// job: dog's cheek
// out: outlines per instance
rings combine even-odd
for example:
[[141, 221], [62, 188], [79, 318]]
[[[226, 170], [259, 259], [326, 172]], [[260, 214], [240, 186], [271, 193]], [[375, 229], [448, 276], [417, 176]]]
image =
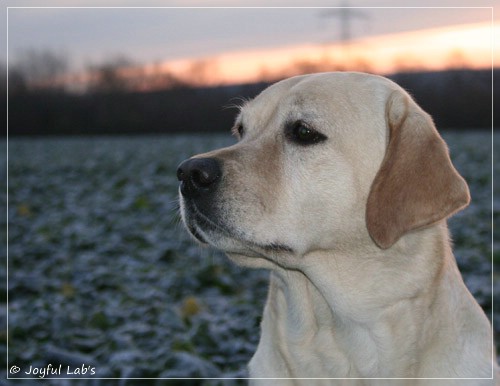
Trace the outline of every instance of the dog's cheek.
[[316, 163], [309, 168], [312, 172], [300, 174], [297, 182], [290, 187], [288, 194], [290, 201], [289, 207], [299, 211], [293, 215], [298, 219], [295, 232], [300, 234], [306, 247], [311, 249], [322, 248], [333, 248], [337, 245], [347, 243], [352, 238], [352, 234], [360, 231], [359, 227], [364, 227], [364, 206], [361, 202], [363, 198], [363, 193], [357, 180], [352, 166], [345, 158], [338, 154], [333, 154], [318, 165]]

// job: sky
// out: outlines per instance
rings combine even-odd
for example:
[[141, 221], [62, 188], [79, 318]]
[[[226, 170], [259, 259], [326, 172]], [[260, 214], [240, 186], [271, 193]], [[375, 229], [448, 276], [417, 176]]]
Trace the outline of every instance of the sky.
[[[351, 54], [373, 63], [383, 63], [390, 51], [392, 63], [396, 54], [424, 63], [424, 57], [442, 57], [441, 62], [448, 63], [455, 57], [468, 64], [482, 56], [486, 56], [486, 64], [491, 63], [491, 52], [498, 52], [498, 42], [493, 41], [492, 19], [494, 2], [485, 0], [468, 1], [464, 0], [418, 1], [418, 8], [411, 7], [410, 1], [380, 0], [318, 1], [279, 0], [271, 1], [160, 1], [70, 0], [22, 1], [4, 0], [4, 17], [8, 39], [0, 39], [0, 61], [12, 64], [23, 51], [33, 48], [63, 53], [70, 59], [74, 68], [84, 68], [115, 56], [124, 56], [139, 64], [159, 63], [171, 69], [180, 69], [192, 60], [208, 60], [218, 63], [218, 72], [228, 75], [238, 67], [241, 73], [247, 71], [256, 73], [270, 68], [281, 59], [290, 61], [299, 58], [316, 57], [327, 52], [346, 52], [341, 40], [339, 9], [334, 7], [349, 5], [352, 16], [349, 31], [352, 38]], [[390, 65], [380, 66], [379, 71], [390, 71]]]

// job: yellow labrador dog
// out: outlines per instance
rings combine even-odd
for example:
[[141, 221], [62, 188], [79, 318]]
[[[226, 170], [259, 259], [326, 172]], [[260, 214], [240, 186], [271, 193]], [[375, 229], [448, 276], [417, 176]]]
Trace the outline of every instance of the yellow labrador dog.
[[[431, 119], [398, 85], [382, 77], [359, 73], [324, 73], [295, 77], [276, 83], [242, 106], [233, 129], [240, 141], [235, 145], [188, 159], [179, 166], [181, 212], [184, 223], [194, 237], [223, 251], [239, 265], [272, 269], [268, 298], [264, 311], [260, 344], [249, 365], [250, 376], [263, 384], [343, 384], [341, 378], [356, 378], [354, 385], [389, 384], [387, 378], [401, 378], [394, 383], [425, 385], [443, 381], [420, 378], [467, 378], [465, 385], [489, 385], [494, 371], [492, 333], [489, 321], [464, 284], [451, 251], [446, 219], [469, 204], [469, 192], [466, 183], [452, 165], [444, 142], [437, 132]], [[261, 378], [283, 378], [272, 381]]]

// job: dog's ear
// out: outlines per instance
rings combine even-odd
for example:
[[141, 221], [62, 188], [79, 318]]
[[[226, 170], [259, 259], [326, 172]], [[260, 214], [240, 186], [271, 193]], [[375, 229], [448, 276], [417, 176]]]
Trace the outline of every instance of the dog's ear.
[[388, 248], [407, 232], [433, 224], [453, 214], [468, 205], [470, 198], [467, 184], [452, 165], [446, 145], [438, 133], [430, 117], [407, 95], [401, 91], [394, 91], [389, 97], [386, 107], [386, 119], [389, 131], [389, 139], [386, 153], [381, 166], [372, 184], [366, 207], [366, 223], [370, 235], [377, 245], [384, 249]]

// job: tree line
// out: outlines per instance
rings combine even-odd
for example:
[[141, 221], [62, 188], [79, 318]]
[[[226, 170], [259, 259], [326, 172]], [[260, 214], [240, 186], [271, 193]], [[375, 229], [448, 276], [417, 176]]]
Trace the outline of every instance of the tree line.
[[[169, 73], [154, 71], [146, 77], [126, 59], [118, 57], [93, 68], [85, 92], [75, 92], [64, 87], [63, 75], [68, 65], [60, 56], [28, 51], [25, 58], [9, 72], [8, 119], [8, 136], [37, 135], [97, 135], [161, 133], [211, 132], [227, 130], [231, 127], [236, 112], [229, 108], [238, 99], [252, 98], [270, 84], [270, 80], [254, 84], [212, 87], [200, 86], [201, 81], [196, 82], [196, 74], [208, 69], [204, 63], [193, 63], [193, 82], [182, 81]], [[462, 69], [437, 72], [408, 72], [388, 76], [406, 89], [426, 111], [432, 115], [439, 129], [463, 129], [490, 128], [492, 123], [492, 72], [488, 70], [469, 70]], [[0, 101], [0, 108], [6, 112], [7, 101]], [[317, 70], [307, 65], [307, 72]], [[494, 107], [497, 114], [499, 104]], [[493, 75], [498, 76], [498, 68]], [[498, 81], [495, 86], [498, 93]]]

